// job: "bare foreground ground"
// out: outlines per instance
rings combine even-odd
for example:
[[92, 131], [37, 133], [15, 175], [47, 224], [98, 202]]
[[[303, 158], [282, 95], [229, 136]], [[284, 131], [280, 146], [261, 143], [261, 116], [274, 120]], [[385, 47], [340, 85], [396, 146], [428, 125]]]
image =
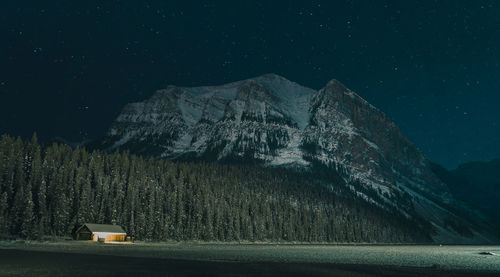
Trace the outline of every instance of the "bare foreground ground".
[[367, 245], [301, 245], [279, 244], [219, 244], [197, 243], [145, 243], [123, 244], [104, 244], [89, 242], [64, 241], [60, 242], [0, 242], [0, 276], [181, 276], [420, 276], [500, 276], [500, 256], [478, 254], [482, 252], [491, 252], [500, 254], [500, 246], [441, 246]]

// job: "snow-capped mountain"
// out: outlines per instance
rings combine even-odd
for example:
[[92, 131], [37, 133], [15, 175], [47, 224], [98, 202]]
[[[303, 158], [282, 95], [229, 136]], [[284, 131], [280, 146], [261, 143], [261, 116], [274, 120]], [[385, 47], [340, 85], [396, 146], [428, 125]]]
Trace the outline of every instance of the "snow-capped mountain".
[[[100, 144], [100, 148], [111, 150], [118, 149], [129, 149], [134, 153], [169, 159], [198, 159], [220, 161], [246, 161], [259, 162], [268, 166], [282, 166], [314, 172], [317, 168], [337, 172], [345, 182], [345, 186], [361, 198], [376, 205], [395, 210], [407, 217], [421, 216], [434, 226], [437, 232], [434, 237], [435, 241], [474, 242], [489, 240], [476, 231], [470, 222], [454, 211], [455, 201], [445, 186], [434, 174], [427, 159], [383, 113], [336, 80], [330, 81], [325, 87], [318, 91], [305, 87], [274, 74], [267, 75], [219, 86], [186, 88], [173, 86], [158, 91], [149, 99], [143, 102], [127, 104]], [[472, 231], [465, 235], [455, 226], [461, 226]]]

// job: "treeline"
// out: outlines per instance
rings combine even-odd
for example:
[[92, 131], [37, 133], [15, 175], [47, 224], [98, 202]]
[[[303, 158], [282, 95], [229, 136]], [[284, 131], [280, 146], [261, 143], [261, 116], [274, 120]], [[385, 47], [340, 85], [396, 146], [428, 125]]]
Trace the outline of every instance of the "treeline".
[[429, 240], [428, 232], [415, 222], [368, 204], [354, 197], [339, 196], [307, 175], [279, 169], [268, 169], [255, 165], [223, 165], [215, 163], [192, 163], [145, 159], [125, 152], [109, 154], [98, 151], [89, 152], [82, 148], [74, 148], [58, 144], [43, 148], [37, 142], [36, 135], [28, 142], [5, 135], [0, 140], [0, 237], [8, 238], [42, 239], [46, 236], [69, 236], [75, 225], [86, 222], [119, 224], [131, 235], [140, 240], [276, 241], [327, 242], [420, 242]]

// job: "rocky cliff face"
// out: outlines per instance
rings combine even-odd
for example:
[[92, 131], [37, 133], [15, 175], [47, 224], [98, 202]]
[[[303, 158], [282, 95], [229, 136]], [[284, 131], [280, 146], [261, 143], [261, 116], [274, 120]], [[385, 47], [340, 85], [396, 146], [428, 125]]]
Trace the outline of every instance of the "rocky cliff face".
[[426, 158], [384, 114], [336, 80], [330, 81], [323, 89], [316, 91], [297, 84], [277, 75], [269, 74], [255, 78], [213, 87], [184, 88], [172, 86], [157, 92], [147, 101], [127, 105], [118, 117], [104, 139], [100, 143], [101, 149], [129, 149], [135, 153], [170, 159], [200, 159], [218, 161], [245, 161], [258, 162], [268, 166], [284, 166], [314, 172], [317, 168], [336, 172], [344, 181], [344, 185], [365, 201], [394, 210], [408, 217], [422, 216], [437, 229], [435, 240], [472, 241], [486, 239], [473, 231], [465, 236], [448, 225], [449, 221], [471, 228], [471, 223], [454, 212], [454, 201], [444, 184], [434, 175]]

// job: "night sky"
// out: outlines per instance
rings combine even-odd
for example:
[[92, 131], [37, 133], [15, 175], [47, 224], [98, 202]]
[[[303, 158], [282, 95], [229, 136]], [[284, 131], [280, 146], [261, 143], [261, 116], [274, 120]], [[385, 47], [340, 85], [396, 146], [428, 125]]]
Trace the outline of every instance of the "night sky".
[[21, 1], [3, 0], [0, 17], [0, 132], [28, 137], [36, 130], [42, 142], [58, 136], [76, 142], [101, 137], [126, 103], [147, 99], [156, 90], [171, 84], [183, 86], [216, 85], [269, 73], [276, 73], [303, 85], [319, 89], [334, 77], [387, 114], [418, 147], [432, 160], [451, 169], [466, 161], [489, 160], [500, 156], [500, 1], [494, 1], [180, 1]]

